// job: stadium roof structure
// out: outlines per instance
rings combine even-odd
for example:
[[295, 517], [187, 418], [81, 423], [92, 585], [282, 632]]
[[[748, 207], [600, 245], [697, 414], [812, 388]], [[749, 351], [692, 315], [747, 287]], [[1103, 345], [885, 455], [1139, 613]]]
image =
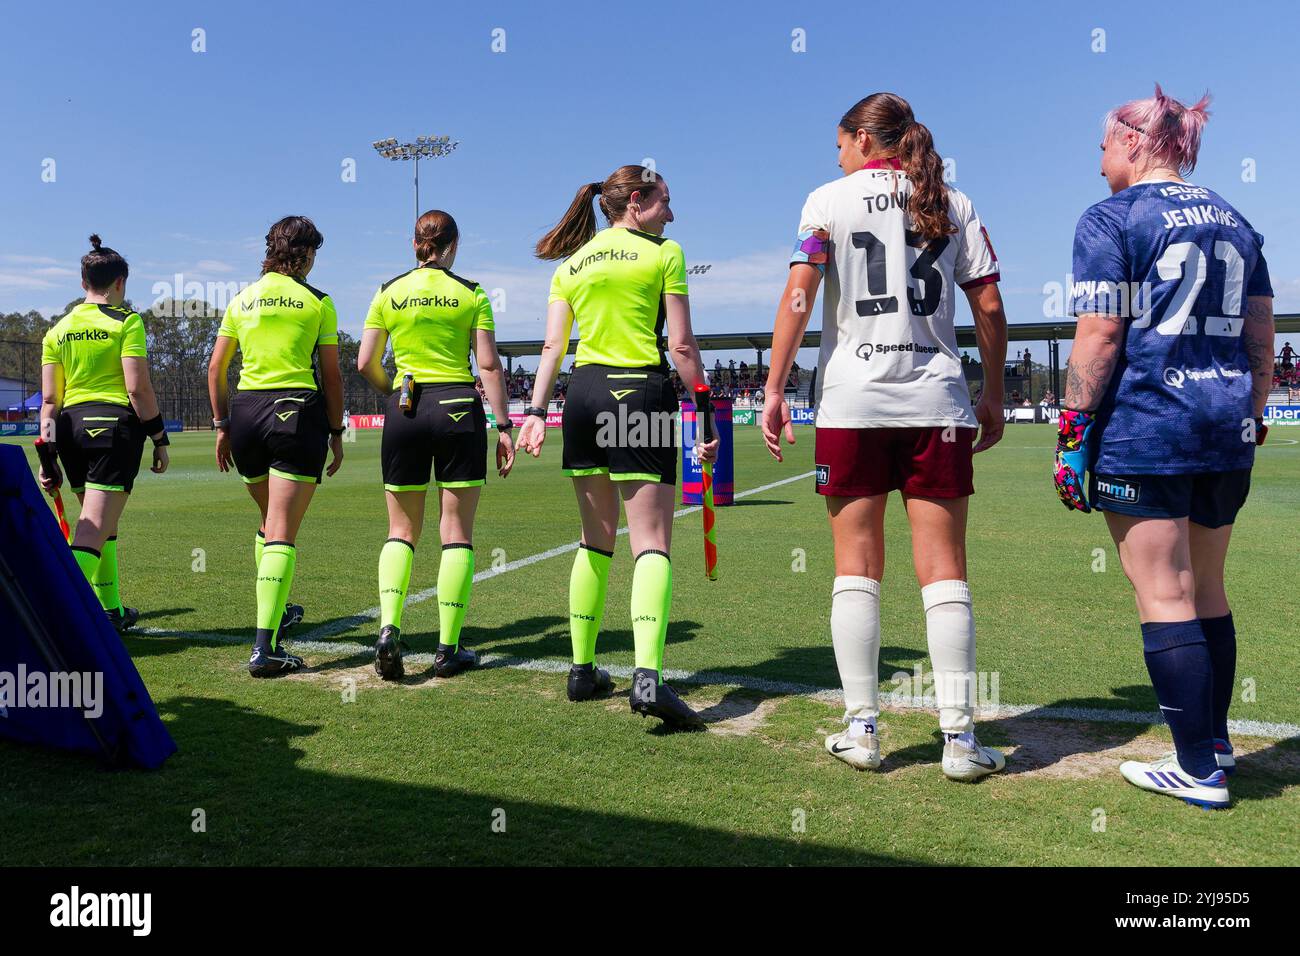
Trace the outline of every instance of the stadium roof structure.
[[[753, 349], [760, 352], [770, 350], [773, 335], [769, 332], [737, 333], [697, 333], [696, 338], [702, 352]], [[1010, 342], [1056, 341], [1074, 338], [1074, 323], [1066, 320], [1030, 323], [1009, 323], [1008, 338]], [[498, 352], [509, 359], [541, 354], [544, 339], [498, 342]], [[1300, 312], [1275, 316], [1277, 334], [1300, 333]], [[977, 345], [974, 325], [956, 327], [958, 347], [973, 347]], [[821, 330], [807, 330], [803, 337], [800, 348], [819, 348]], [[575, 339], [570, 342], [569, 352], [573, 353], [576, 343]]]

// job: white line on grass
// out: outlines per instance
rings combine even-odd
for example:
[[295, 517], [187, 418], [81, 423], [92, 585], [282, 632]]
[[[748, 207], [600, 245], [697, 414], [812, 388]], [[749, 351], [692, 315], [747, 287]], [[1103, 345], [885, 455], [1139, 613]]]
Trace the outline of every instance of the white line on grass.
[[[664, 678], [682, 684], [736, 687], [768, 695], [805, 697], [837, 706], [844, 705], [841, 689], [714, 671], [689, 671], [664, 669]], [[977, 707], [977, 716], [987, 720], [1017, 717], [1089, 722], [1157, 725], [1165, 722], [1159, 713], [1124, 709], [1000, 704]], [[483, 652], [479, 659], [483, 669], [507, 668], [551, 674], [568, 674], [569, 662], [555, 659], [531, 659]], [[1287, 723], [1229, 719], [1229, 730], [1233, 735], [1282, 740], [1300, 737], [1300, 726]], [[370, 658], [373, 646], [359, 643], [289, 639], [293, 649], [301, 653]], [[921, 697], [901, 694], [882, 686], [880, 690], [880, 704], [887, 711], [935, 710], [938, 704], [932, 695]], [[201, 638], [212, 643], [245, 644], [246, 639], [227, 635], [192, 635], [179, 632], [149, 631], [158, 636]], [[435, 655], [422, 652], [405, 654], [402, 659], [409, 664], [432, 666]], [[623, 665], [602, 665], [612, 676], [631, 680], [635, 668]]]
[[[844, 700], [840, 689], [713, 671], [685, 671], [664, 669], [664, 679], [685, 684], [731, 686], [771, 695], [807, 697], [839, 706]], [[1000, 705], [976, 709], [983, 719], [1023, 716], [1048, 719], [1112, 723], [1163, 724], [1160, 713], [1133, 710], [1032, 705]], [[335, 654], [345, 657], [372, 655], [373, 646], [359, 643], [320, 640], [379, 617], [380, 609], [375, 607], [308, 631], [301, 639], [289, 639], [295, 650], [307, 653]], [[479, 658], [485, 668], [505, 667], [535, 672], [560, 674], [569, 672], [569, 663], [553, 659], [530, 659], [484, 653]], [[1231, 734], [1280, 740], [1300, 737], [1300, 725], [1248, 720], [1229, 720]], [[484, 580], [577, 550], [580, 543], [576, 541], [477, 573], [473, 581]], [[135, 628], [133, 632], [154, 637], [183, 638], [227, 645], [247, 644], [247, 638], [222, 634], [201, 633], [152, 628]], [[933, 697], [904, 696], [883, 688], [879, 697], [885, 710], [933, 710], [937, 706]], [[814, 476], [815, 472], [809, 472], [736, 493], [737, 500]], [[405, 662], [432, 666], [433, 655], [426, 653], [404, 654]], [[408, 596], [407, 605], [423, 602], [437, 594], [435, 586]], [[604, 665], [611, 675], [630, 680], [634, 669], [623, 665]], [[695, 505], [675, 510], [674, 518], [697, 512], [701, 506]], [[627, 534], [627, 527], [619, 527], [618, 534]]]

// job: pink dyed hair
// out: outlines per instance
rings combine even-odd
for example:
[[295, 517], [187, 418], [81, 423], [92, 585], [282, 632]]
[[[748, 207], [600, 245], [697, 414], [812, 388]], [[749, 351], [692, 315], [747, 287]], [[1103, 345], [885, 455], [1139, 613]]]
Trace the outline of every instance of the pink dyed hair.
[[1111, 110], [1104, 119], [1104, 134], [1107, 141], [1127, 127], [1143, 134], [1128, 159], [1135, 162], [1141, 154], [1176, 169], [1184, 176], [1191, 173], [1196, 165], [1202, 130], [1209, 117], [1208, 108], [1210, 97], [1208, 92], [1191, 107], [1165, 94], [1157, 82], [1154, 97], [1129, 102]]

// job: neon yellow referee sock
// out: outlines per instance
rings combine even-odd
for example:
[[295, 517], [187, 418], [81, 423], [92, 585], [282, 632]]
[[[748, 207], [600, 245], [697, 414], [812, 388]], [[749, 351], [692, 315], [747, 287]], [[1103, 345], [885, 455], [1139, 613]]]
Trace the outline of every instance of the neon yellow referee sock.
[[437, 582], [440, 626], [438, 643], [454, 647], [458, 646], [473, 582], [475, 562], [472, 545], [465, 543], [443, 544]]
[[671, 565], [668, 555], [658, 550], [646, 550], [637, 555], [633, 577], [631, 607], [636, 667], [652, 669], [659, 673], [661, 683], [664, 650], [671, 599], [672, 579]]
[[378, 582], [380, 595], [381, 627], [388, 626], [401, 627], [402, 615], [412, 570], [414, 545], [402, 538], [389, 538], [381, 549], [378, 568]]
[[265, 545], [258, 569], [256, 584], [257, 608], [257, 639], [259, 644], [266, 641], [271, 650], [276, 650], [279, 626], [296, 565], [296, 548], [291, 544], [284, 542], [270, 542]]
[[577, 549], [571, 573], [569, 591], [571, 640], [574, 665], [593, 664], [597, 639], [603, 618], [612, 553], [593, 548], [584, 544]]
[[111, 536], [106, 540], [102, 550], [100, 561], [90, 582], [103, 608], [108, 611], [123, 612], [122, 603], [120, 599], [117, 536]]
[[94, 591], [94, 581], [101, 558], [101, 553], [93, 549], [73, 545], [71, 549], [73, 556], [86, 579]]

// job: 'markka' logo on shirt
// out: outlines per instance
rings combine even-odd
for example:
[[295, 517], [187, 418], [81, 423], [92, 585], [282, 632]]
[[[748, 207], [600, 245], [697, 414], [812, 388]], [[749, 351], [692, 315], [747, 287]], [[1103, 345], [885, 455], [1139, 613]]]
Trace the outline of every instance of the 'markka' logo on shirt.
[[106, 330], [93, 328], [91, 329], [69, 331], [63, 334], [58, 341], [60, 345], [66, 342], [89, 341], [105, 341], [110, 339], [110, 335]]
[[585, 257], [575, 264], [570, 264], [570, 276], [575, 275], [588, 265], [606, 260], [631, 261], [636, 261], [640, 257], [636, 251], [628, 250], [604, 250]]
[[243, 305], [243, 309], [250, 310], [257, 308], [284, 308], [301, 309], [305, 308], [305, 302], [284, 295], [255, 298]]
[[400, 310], [412, 306], [450, 308], [459, 308], [459, 299], [443, 295], [427, 296], [411, 295], [399, 301], [395, 298], [390, 298], [391, 307], [395, 310]]

